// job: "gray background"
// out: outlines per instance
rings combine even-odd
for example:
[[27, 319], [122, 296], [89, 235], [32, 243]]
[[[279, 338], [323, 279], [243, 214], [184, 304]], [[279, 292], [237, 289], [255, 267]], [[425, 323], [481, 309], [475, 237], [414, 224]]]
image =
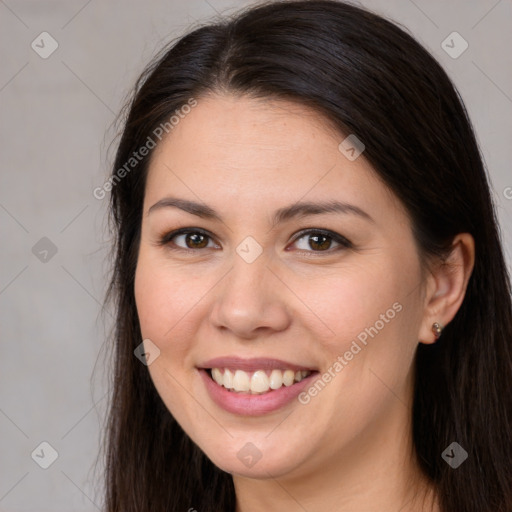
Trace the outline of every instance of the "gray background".
[[[0, 391], [0, 511], [92, 511], [102, 508], [101, 465], [94, 467], [107, 404], [104, 341], [111, 322], [111, 312], [100, 313], [108, 269], [109, 236], [105, 223], [106, 200], [96, 200], [91, 191], [104, 183], [115, 147], [108, 148], [116, 133], [111, 125], [138, 73], [163, 44], [184, 33], [191, 25], [250, 4], [226, 0], [154, 1], [150, 3], [113, 0], [0, 0], [1, 65], [0, 70], [0, 234], [1, 238], [0, 297], [1, 324]], [[508, 0], [455, 1], [399, 0], [363, 0], [361, 4], [402, 24], [437, 57], [458, 86], [473, 121], [486, 163], [489, 169], [509, 265], [511, 261], [512, 174], [508, 163], [512, 160], [512, 35], [512, 2]], [[456, 59], [448, 55], [440, 44], [455, 30], [470, 44], [467, 50]], [[45, 30], [58, 42], [58, 49], [45, 60], [30, 47], [33, 40], [47, 51], [51, 43], [38, 37]], [[48, 469], [42, 469], [36, 462], [50, 461], [51, 449], [38, 446], [45, 440], [59, 455]], [[448, 42], [459, 49], [460, 42]]]

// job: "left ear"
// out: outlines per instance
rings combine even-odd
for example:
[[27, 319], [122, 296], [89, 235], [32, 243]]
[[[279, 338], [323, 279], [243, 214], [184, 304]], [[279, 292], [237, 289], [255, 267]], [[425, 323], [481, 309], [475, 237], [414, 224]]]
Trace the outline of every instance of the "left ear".
[[454, 317], [462, 304], [470, 277], [473, 270], [475, 257], [475, 246], [473, 237], [468, 233], [460, 233], [453, 240], [451, 251], [447, 258], [433, 269], [427, 279], [424, 314], [419, 333], [419, 339], [421, 343], [429, 344], [434, 343], [437, 339], [432, 329], [432, 325], [437, 322], [444, 328]]

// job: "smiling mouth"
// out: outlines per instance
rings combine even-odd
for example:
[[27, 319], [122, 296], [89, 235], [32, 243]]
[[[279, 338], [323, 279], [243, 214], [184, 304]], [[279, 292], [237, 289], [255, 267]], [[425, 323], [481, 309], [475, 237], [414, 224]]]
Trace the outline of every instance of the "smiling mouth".
[[205, 369], [210, 378], [225, 389], [234, 393], [257, 395], [266, 394], [284, 387], [289, 387], [307, 378], [313, 374], [319, 372], [308, 370], [275, 369], [269, 370], [258, 370], [250, 372], [239, 369], [234, 370], [226, 368], [210, 368]]

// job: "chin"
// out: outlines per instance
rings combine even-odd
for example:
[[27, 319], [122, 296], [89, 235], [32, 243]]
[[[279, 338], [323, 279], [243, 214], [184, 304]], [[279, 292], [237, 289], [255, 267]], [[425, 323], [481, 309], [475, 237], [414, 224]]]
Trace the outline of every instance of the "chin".
[[[201, 448], [207, 457], [220, 469], [231, 474], [256, 479], [264, 479], [282, 477], [291, 473], [303, 465], [308, 456], [300, 454], [294, 446], [284, 440], [273, 444], [267, 440], [260, 443], [250, 441], [250, 436], [236, 440], [229, 440], [229, 450], [224, 446], [219, 447]], [[281, 450], [277, 449], [280, 444]]]

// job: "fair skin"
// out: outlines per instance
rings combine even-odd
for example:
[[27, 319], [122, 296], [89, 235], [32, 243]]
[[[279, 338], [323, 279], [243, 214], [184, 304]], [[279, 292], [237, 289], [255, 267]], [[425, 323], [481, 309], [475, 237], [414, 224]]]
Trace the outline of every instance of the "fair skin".
[[[148, 368], [159, 395], [187, 434], [217, 466], [233, 475], [237, 498], [237, 512], [274, 511], [426, 511], [428, 502], [418, 498], [433, 491], [420, 472], [412, 451], [411, 424], [413, 360], [418, 343], [433, 343], [432, 322], [448, 325], [460, 307], [474, 262], [474, 245], [470, 234], [457, 235], [448, 264], [423, 274], [408, 217], [400, 202], [381, 182], [363, 155], [351, 162], [337, 149], [343, 138], [316, 113], [298, 104], [221, 95], [204, 97], [158, 146], [150, 164], [145, 194], [139, 256], [136, 273], [135, 294], [142, 335], [160, 349], [160, 355]], [[202, 362], [215, 357], [274, 358], [317, 370], [322, 376], [367, 328], [377, 325], [378, 331], [356, 355], [306, 404], [295, 399], [274, 411], [253, 416], [229, 412], [213, 401], [198, 370]], [[322, 203], [333, 200], [346, 202], [362, 210], [372, 219], [353, 213], [326, 213], [286, 219], [273, 227], [271, 218], [275, 210], [305, 201]], [[198, 216], [175, 207], [149, 208], [170, 196], [209, 205], [223, 221]], [[348, 248], [330, 238], [315, 245], [314, 233], [294, 237], [305, 228], [329, 230], [352, 242]], [[264, 251], [250, 264], [235, 249], [250, 235]], [[203, 229], [209, 237], [179, 235], [159, 246], [161, 236], [179, 228]], [[236, 454], [248, 443], [254, 444], [261, 458], [249, 468]], [[376, 324], [384, 313], [387, 321]]]

